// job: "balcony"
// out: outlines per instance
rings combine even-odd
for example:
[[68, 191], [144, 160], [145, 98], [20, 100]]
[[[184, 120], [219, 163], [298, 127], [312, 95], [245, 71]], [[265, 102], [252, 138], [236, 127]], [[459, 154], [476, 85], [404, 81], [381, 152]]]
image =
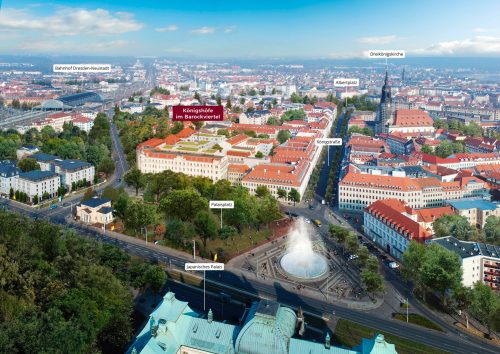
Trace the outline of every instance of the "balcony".
[[484, 267], [487, 267], [496, 269], [500, 269], [500, 262], [494, 262], [488, 261], [490, 262], [484, 262]]
[[495, 275], [499, 275], [500, 277], [500, 270], [489, 269], [485, 269], [484, 272], [484, 274]]
[[494, 284], [499, 284], [500, 286], [500, 277], [485, 277], [482, 279], [486, 282], [488, 282]]

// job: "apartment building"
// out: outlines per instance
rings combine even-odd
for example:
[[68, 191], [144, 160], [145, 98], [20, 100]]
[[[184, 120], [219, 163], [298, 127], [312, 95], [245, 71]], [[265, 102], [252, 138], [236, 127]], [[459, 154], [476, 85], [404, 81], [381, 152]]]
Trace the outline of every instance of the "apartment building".
[[463, 274], [462, 275], [462, 285], [468, 287], [472, 287], [476, 282], [480, 281], [496, 290], [500, 290], [500, 247], [483, 243], [462, 241], [452, 236], [437, 238], [431, 241], [458, 255], [462, 263]]
[[60, 176], [61, 180], [61, 184], [68, 190], [72, 190], [72, 184], [81, 181], [86, 181], [92, 184], [94, 179], [95, 173], [95, 167], [90, 163], [78, 160], [55, 160], [54, 165], [54, 171]]
[[17, 167], [16, 162], [11, 160], [0, 160], [0, 194], [5, 195], [9, 195], [11, 187], [13, 189], [14, 179], [19, 175], [20, 171]]
[[45, 192], [48, 194], [50, 198], [57, 196], [57, 191], [60, 186], [60, 178], [55, 172], [35, 170], [28, 172], [19, 174], [13, 181], [13, 189], [16, 191], [23, 192], [27, 194], [30, 200], [36, 195], [40, 201]]

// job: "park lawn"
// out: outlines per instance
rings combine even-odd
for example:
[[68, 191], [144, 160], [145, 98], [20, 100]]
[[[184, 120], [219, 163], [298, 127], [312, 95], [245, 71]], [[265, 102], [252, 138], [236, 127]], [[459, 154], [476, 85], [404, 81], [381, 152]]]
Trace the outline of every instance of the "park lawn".
[[358, 324], [348, 320], [343, 319], [339, 319], [335, 329], [334, 338], [337, 343], [349, 347], [353, 347], [359, 345], [361, 342], [362, 338], [373, 338], [375, 333], [380, 333], [384, 335], [386, 341], [389, 343], [395, 344], [396, 350], [399, 354], [450, 354], [448, 352], [416, 342], [391, 334]]
[[[442, 327], [423, 316], [419, 314], [414, 313], [410, 313], [408, 317], [408, 322], [411, 323], [424, 327], [435, 330], [443, 332], [443, 331]], [[399, 313], [392, 314], [394, 318], [402, 321], [406, 321], [406, 314], [400, 313]]]
[[[240, 252], [255, 246], [263, 241], [268, 239], [271, 235], [271, 230], [264, 226], [258, 231], [254, 229], [244, 228], [241, 233], [231, 238], [224, 240], [221, 239], [207, 240], [207, 255], [211, 252], [215, 255], [217, 248], [223, 248], [226, 262]], [[201, 240], [199, 240], [199, 244], [201, 245]]]

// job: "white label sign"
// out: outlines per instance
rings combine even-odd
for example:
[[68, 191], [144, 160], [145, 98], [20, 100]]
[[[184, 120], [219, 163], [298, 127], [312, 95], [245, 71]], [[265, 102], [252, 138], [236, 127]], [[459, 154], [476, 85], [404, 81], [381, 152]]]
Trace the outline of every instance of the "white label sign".
[[403, 50], [369, 50], [366, 55], [370, 58], [405, 58], [405, 51]]
[[210, 201], [209, 206], [212, 209], [233, 209], [234, 207], [234, 201]]
[[358, 86], [359, 86], [359, 79], [340, 78], [336, 78], [335, 80], [334, 78], [334, 86], [339, 87]]
[[340, 138], [316, 138], [315, 141], [316, 145], [331, 145], [338, 146], [342, 145], [342, 139]]
[[223, 271], [224, 269], [224, 263], [185, 263], [185, 271]]
[[111, 64], [53, 64], [53, 72], [72, 73], [92, 73], [107, 72], [111, 72]]

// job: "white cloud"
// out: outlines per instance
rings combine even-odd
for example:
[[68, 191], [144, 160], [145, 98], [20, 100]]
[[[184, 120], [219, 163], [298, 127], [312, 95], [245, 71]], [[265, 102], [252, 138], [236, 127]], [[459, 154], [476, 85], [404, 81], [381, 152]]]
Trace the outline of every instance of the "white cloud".
[[461, 40], [439, 42], [426, 48], [415, 50], [415, 54], [434, 55], [454, 55], [458, 54], [461, 55], [494, 54], [500, 54], [500, 37], [486, 36], [475, 36], [477, 37]]
[[54, 14], [47, 16], [39, 16], [33, 15], [30, 11], [7, 8], [0, 11], [0, 30], [37, 32], [45, 35], [56, 36], [95, 35], [115, 35], [140, 30], [144, 25], [135, 20], [133, 14], [124, 12], [120, 12], [112, 13], [106, 10], [102, 9], [89, 10], [81, 8], [61, 8], [55, 11]]
[[169, 48], [165, 49], [165, 52], [172, 53], [181, 53], [186, 52], [183, 48], [173, 47], [174, 48]]
[[478, 33], [482, 33], [490, 31], [489, 30], [485, 28], [483, 28], [477, 27], [479, 28], [474, 28], [473, 31]]
[[84, 53], [93, 52], [105, 52], [126, 46], [130, 43], [125, 40], [102, 41], [90, 43], [77, 43], [70, 41], [61, 41], [59, 40], [55, 41], [49, 40], [45, 41], [41, 40], [34, 40], [30, 41], [25, 41], [18, 46], [17, 49], [24, 51], [42, 52], [43, 53], [56, 51]]
[[156, 32], [171, 32], [176, 31], [178, 30], [178, 26], [174, 24], [172, 24], [165, 27], [155, 29]]
[[202, 28], [195, 29], [191, 31], [191, 33], [199, 35], [202, 35], [211, 34], [215, 32], [215, 28], [211, 27], [200, 27]]
[[384, 44], [388, 44], [401, 39], [403, 39], [395, 35], [390, 35], [386, 36], [380, 36], [364, 37], [358, 38], [358, 42], [365, 44], [379, 45]]
[[229, 33], [233, 32], [236, 28], [236, 26], [229, 26], [224, 29], [224, 33]]

